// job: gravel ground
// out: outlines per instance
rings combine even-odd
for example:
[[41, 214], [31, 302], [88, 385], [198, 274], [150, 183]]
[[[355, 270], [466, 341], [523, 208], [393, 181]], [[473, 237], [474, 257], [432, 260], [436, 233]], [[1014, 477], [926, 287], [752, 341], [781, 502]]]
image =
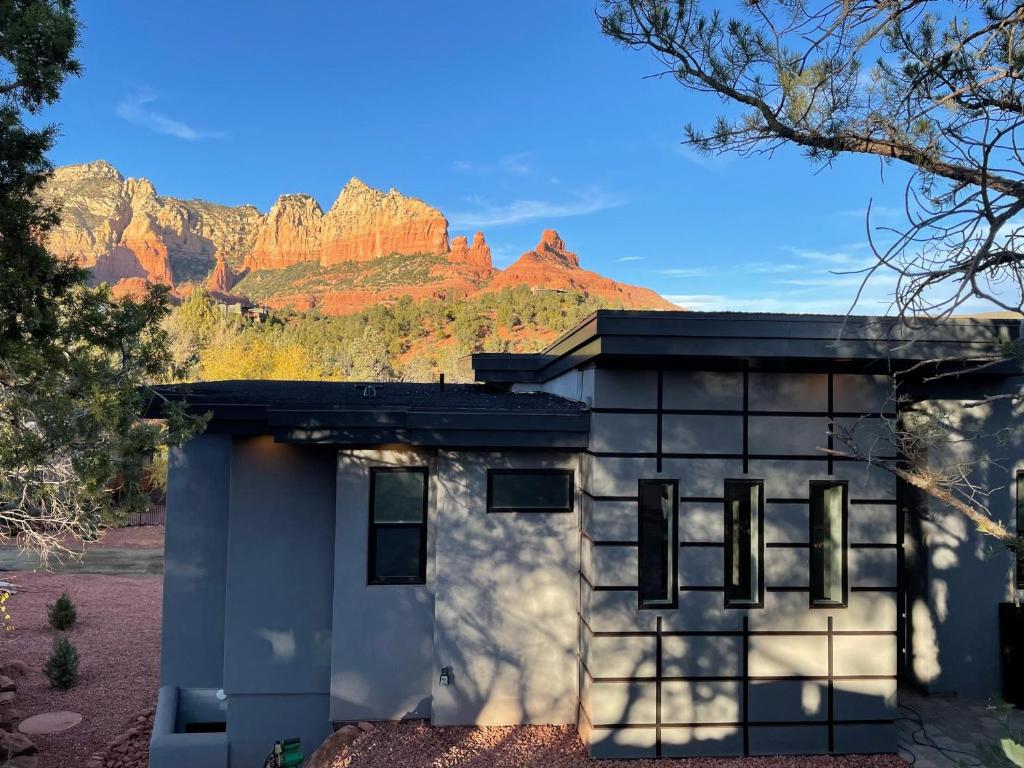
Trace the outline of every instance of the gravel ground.
[[[14, 707], [25, 717], [53, 710], [70, 710], [83, 714], [83, 723], [65, 732], [33, 738], [40, 750], [39, 768], [81, 768], [86, 758], [130, 727], [138, 714], [156, 705], [160, 639], [161, 577], [31, 573], [1, 574], [17, 585], [18, 592], [7, 603], [16, 629], [0, 634], [0, 659], [21, 659], [31, 667], [28, 676], [19, 680]], [[46, 619], [46, 606], [67, 588], [78, 609], [78, 623], [69, 636], [80, 654], [80, 682], [70, 691], [53, 690], [41, 670], [51, 650], [52, 634]]]
[[534, 726], [478, 728], [460, 727], [433, 728], [423, 723], [387, 723], [361, 736], [346, 750], [342, 750], [323, 768], [479, 768], [576, 768], [583, 766], [600, 768], [906, 768], [906, 763], [896, 756], [885, 755], [834, 757], [776, 757], [637, 760], [590, 760], [572, 726]]

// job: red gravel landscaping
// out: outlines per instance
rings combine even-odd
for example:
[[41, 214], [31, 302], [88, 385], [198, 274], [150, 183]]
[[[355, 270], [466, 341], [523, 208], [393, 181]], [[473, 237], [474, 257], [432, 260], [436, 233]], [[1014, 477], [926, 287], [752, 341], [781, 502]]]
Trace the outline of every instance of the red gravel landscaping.
[[[64, 732], [32, 738], [39, 748], [39, 768], [81, 768], [90, 754], [97, 752], [135, 723], [135, 717], [156, 704], [160, 643], [161, 577], [30, 573], [3, 573], [0, 578], [16, 583], [18, 592], [7, 602], [16, 630], [0, 634], [0, 660], [21, 659], [31, 668], [27, 676], [19, 680], [14, 707], [25, 717], [53, 710], [70, 710], [84, 715], [81, 724]], [[41, 670], [51, 650], [52, 634], [46, 619], [46, 604], [54, 601], [66, 588], [78, 610], [78, 622], [69, 635], [80, 655], [80, 682], [69, 691], [53, 690]]]
[[350, 747], [344, 748], [332, 759], [314, 768], [575, 768], [582, 765], [597, 768], [857, 768], [906, 768], [907, 764], [900, 758], [890, 755], [827, 757], [776, 757], [674, 759], [590, 760], [574, 729], [570, 726], [541, 726], [477, 728], [457, 727], [434, 728], [422, 723], [378, 724], [373, 730], [360, 736]]

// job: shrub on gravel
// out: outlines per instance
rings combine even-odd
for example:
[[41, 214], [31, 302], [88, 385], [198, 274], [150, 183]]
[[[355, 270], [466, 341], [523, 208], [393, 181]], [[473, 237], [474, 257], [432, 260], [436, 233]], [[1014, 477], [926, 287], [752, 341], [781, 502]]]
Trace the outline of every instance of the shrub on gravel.
[[66, 631], [73, 628], [77, 620], [77, 611], [67, 591], [64, 591], [61, 595], [54, 603], [47, 606], [48, 618], [49, 624], [54, 630], [61, 631]]
[[75, 646], [64, 636], [59, 636], [54, 639], [53, 650], [50, 657], [44, 666], [43, 670], [50, 682], [52, 687], [60, 689], [69, 689], [77, 683], [79, 671], [79, 658]]

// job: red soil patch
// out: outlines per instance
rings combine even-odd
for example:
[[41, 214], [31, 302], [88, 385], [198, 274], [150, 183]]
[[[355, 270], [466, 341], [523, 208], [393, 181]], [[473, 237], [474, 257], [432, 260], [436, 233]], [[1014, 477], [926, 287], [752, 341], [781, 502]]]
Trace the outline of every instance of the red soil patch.
[[[141, 712], [155, 706], [158, 683], [162, 578], [158, 576], [124, 576], [30, 573], [3, 573], [3, 578], [16, 583], [18, 591], [7, 603], [16, 629], [0, 634], [0, 660], [25, 660], [31, 671], [19, 680], [14, 706], [25, 717], [54, 710], [69, 710], [83, 714], [82, 724], [64, 732], [32, 738], [39, 748], [40, 768], [80, 768], [92, 753], [103, 750], [107, 743], [130, 727]], [[78, 609], [78, 623], [69, 635], [80, 655], [80, 679], [77, 686], [68, 691], [53, 690], [41, 670], [52, 648], [52, 632], [47, 624], [46, 607], [67, 589]]]
[[906, 762], [893, 755], [844, 756], [840, 757], [814, 756], [676, 759], [591, 760], [588, 756], [573, 726], [530, 726], [477, 728], [467, 727], [434, 728], [422, 723], [385, 723], [362, 735], [349, 747], [324, 764], [322, 768], [509, 768], [667, 768], [856, 768], [906, 768]]
[[62, 542], [73, 552], [79, 552], [94, 548], [156, 549], [163, 549], [165, 528], [163, 525], [146, 525], [120, 528], [111, 528], [104, 531], [100, 538], [94, 541], [84, 542], [80, 539], [71, 537], [63, 537]]

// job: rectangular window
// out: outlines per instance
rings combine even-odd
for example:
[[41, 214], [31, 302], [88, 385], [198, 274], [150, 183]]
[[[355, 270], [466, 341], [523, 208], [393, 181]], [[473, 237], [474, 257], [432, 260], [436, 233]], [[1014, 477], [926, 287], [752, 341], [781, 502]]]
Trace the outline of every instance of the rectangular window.
[[676, 554], [678, 547], [677, 518], [678, 495], [676, 481], [640, 480], [639, 485], [639, 550], [638, 554], [639, 576], [639, 608], [669, 608], [677, 606], [677, 592]]
[[573, 508], [573, 474], [571, 470], [549, 469], [490, 469], [488, 473], [488, 512], [571, 512]]
[[812, 606], [845, 606], [847, 601], [847, 547], [848, 487], [845, 482], [823, 481], [810, 481], [810, 600]]
[[[1024, 471], [1019, 471], [1016, 476], [1016, 514], [1017, 536], [1020, 537], [1024, 536]], [[1024, 550], [1018, 550], [1017, 555], [1017, 562], [1016, 583], [1017, 589], [1024, 590]]]
[[743, 608], [761, 607], [763, 603], [763, 480], [725, 480], [725, 551], [724, 555], [725, 581], [725, 607]]
[[423, 467], [408, 468], [372, 468], [370, 476], [370, 501], [368, 579], [369, 584], [425, 584], [426, 572], [427, 501], [427, 469]]

